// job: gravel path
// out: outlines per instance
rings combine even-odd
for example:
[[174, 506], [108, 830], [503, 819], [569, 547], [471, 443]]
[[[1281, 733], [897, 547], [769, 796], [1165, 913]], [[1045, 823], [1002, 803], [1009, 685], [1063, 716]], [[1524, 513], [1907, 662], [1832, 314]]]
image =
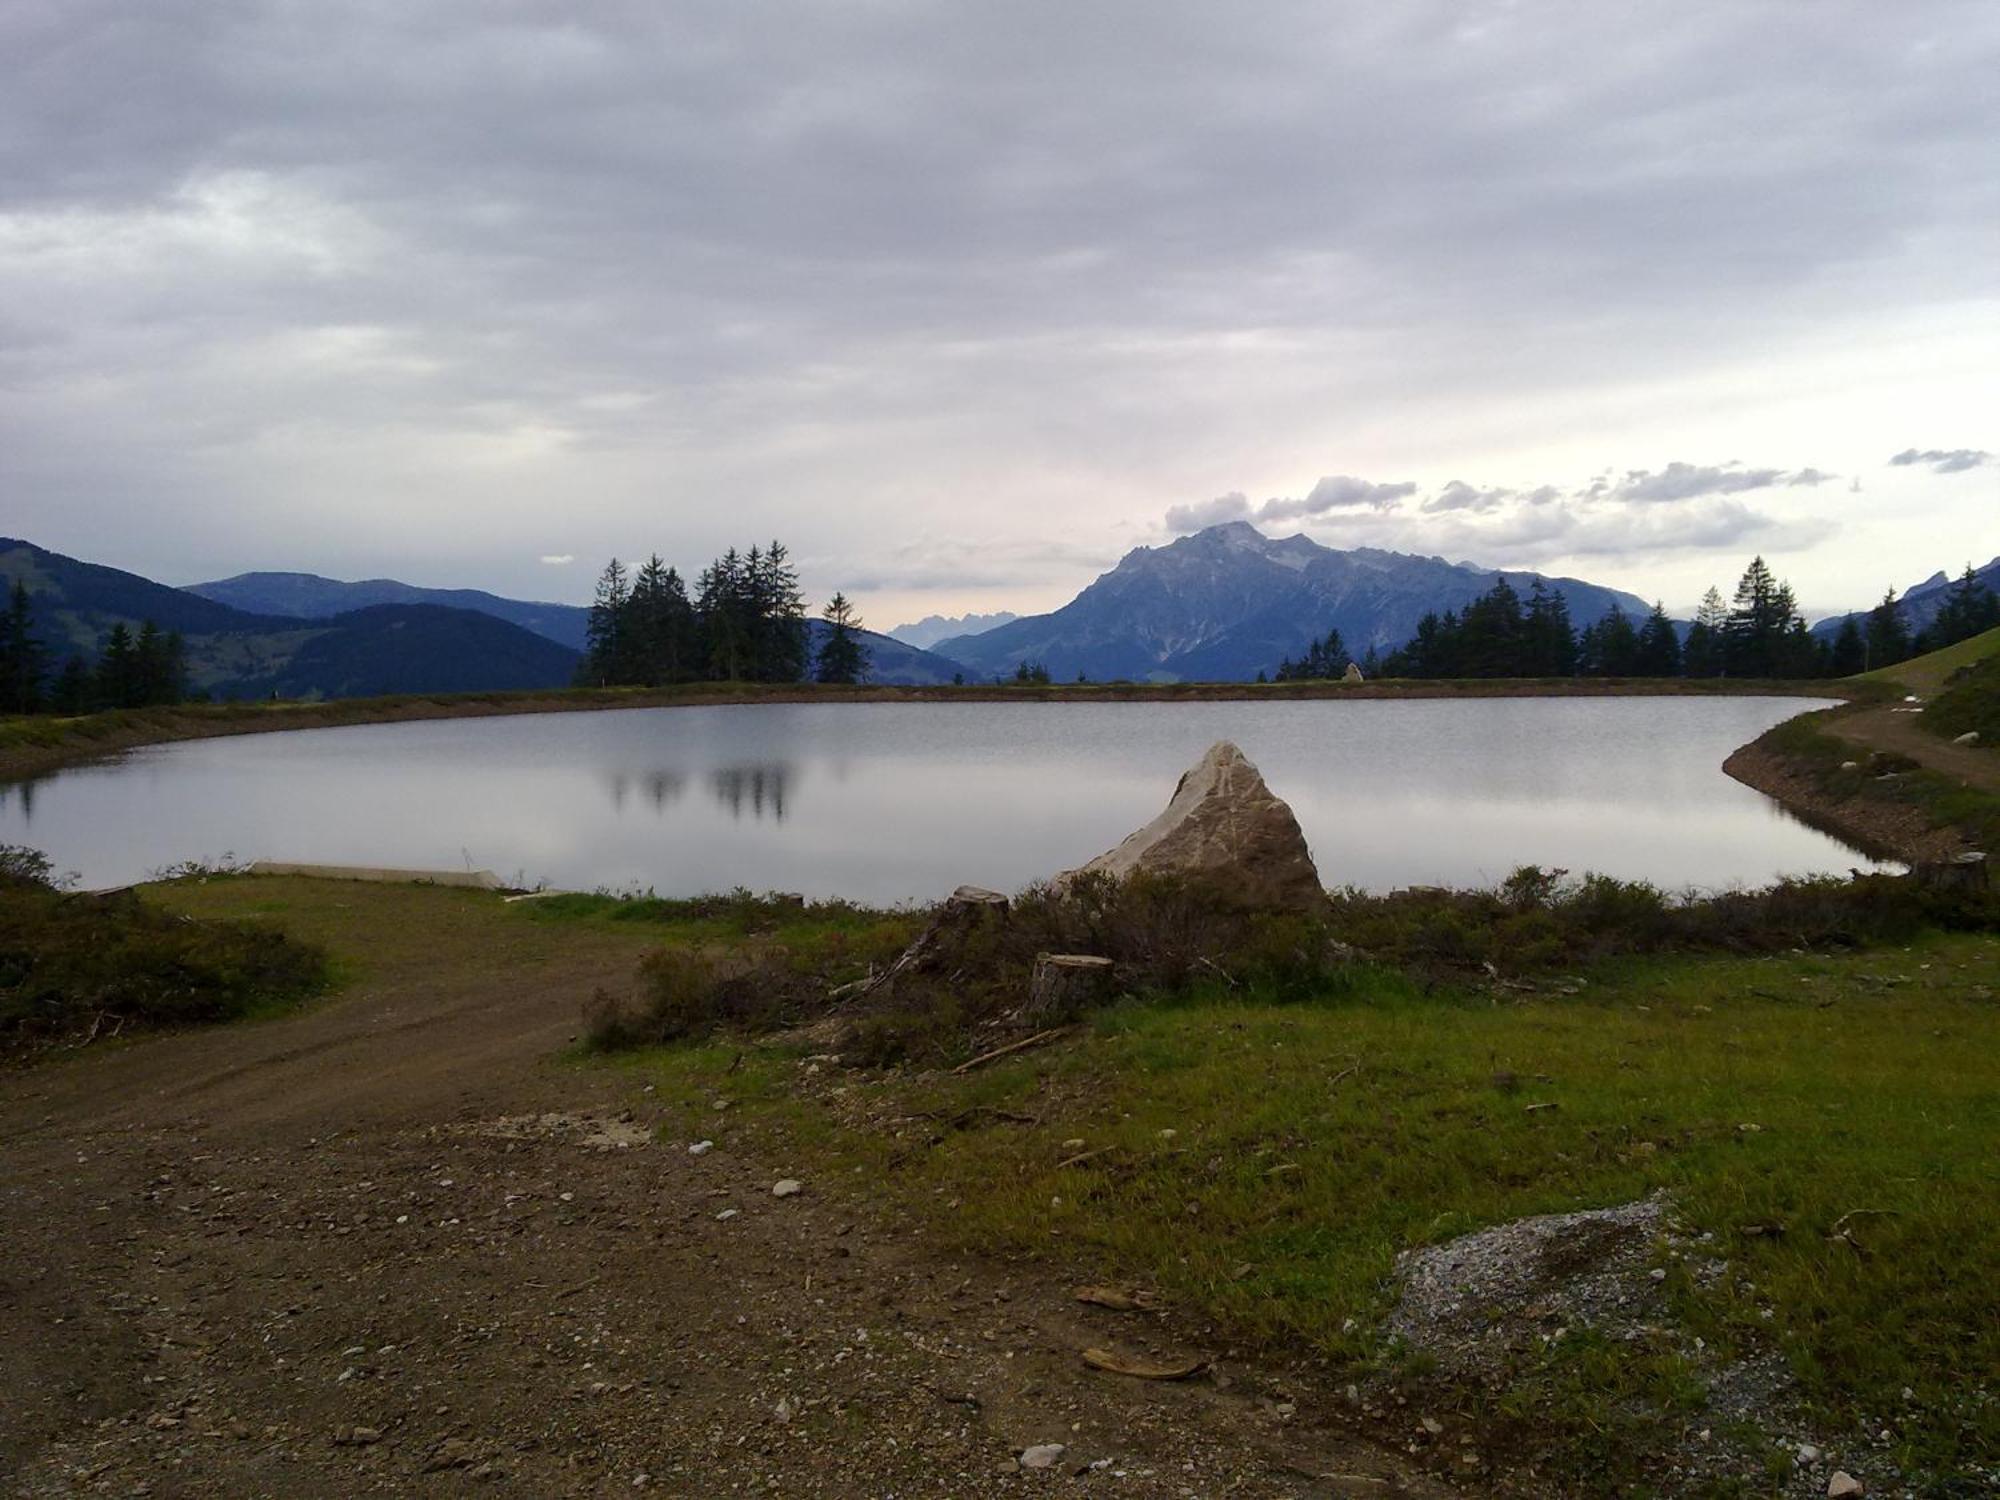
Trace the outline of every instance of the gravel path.
[[[719, 1116], [710, 1153], [652, 1139], [651, 1103], [637, 1074], [558, 1061], [584, 995], [627, 976], [641, 937], [563, 924], [510, 923], [503, 943], [465, 926], [484, 897], [438, 891], [414, 900], [422, 924], [368, 934], [369, 975], [328, 1003], [295, 1018], [147, 1041], [0, 1079], [0, 1491], [22, 1495], [331, 1496], [378, 1494], [960, 1496], [1090, 1493], [1136, 1497], [1445, 1495], [1403, 1451], [1423, 1433], [1359, 1430], [1337, 1392], [1316, 1389], [1307, 1373], [1221, 1361], [1210, 1378], [1164, 1385], [1087, 1370], [1079, 1351], [1104, 1343], [1154, 1357], [1218, 1353], [1199, 1327], [1078, 1306], [1048, 1270], [942, 1259], [870, 1201], [865, 1182], [815, 1183], [782, 1198], [771, 1187], [798, 1170]], [[273, 881], [336, 935], [371, 899]], [[1058, 1444], [1048, 1469], [1022, 1469], [1023, 1450]]]

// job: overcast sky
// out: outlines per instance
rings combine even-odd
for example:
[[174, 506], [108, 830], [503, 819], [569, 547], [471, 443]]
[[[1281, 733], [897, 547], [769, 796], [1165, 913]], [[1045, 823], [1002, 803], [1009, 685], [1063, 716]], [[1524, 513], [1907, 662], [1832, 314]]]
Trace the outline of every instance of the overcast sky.
[[4, 0], [0, 5], [0, 532], [181, 583], [262, 567], [582, 600], [609, 553], [699, 564], [728, 543], [784, 537], [817, 597], [844, 586], [878, 627], [933, 611], [1053, 607], [1131, 548], [1215, 519], [1250, 518], [1269, 531], [1582, 575], [1685, 607], [1761, 549], [1823, 611], [2000, 550], [2000, 6], [1920, 0], [1621, 0], [1615, 4], [1256, 3], [605, 3]]

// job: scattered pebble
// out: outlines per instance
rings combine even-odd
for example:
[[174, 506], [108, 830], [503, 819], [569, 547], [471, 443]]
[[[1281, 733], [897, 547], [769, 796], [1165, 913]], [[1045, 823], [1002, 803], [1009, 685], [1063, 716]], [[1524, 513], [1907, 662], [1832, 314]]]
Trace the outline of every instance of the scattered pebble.
[[1836, 1470], [1829, 1480], [1826, 1492], [1828, 1500], [1857, 1500], [1866, 1494], [1865, 1486], [1862, 1482], [1844, 1470]]
[[1066, 1451], [1066, 1444], [1040, 1444], [1027, 1447], [1020, 1456], [1021, 1467], [1032, 1469], [1047, 1469], [1053, 1467], [1059, 1462]]
[[688, 1155], [699, 1157], [706, 1154], [713, 1149], [715, 1143], [711, 1140], [705, 1139], [692, 1144], [688, 1148]]
[[775, 1184], [772, 1190], [774, 1196], [781, 1198], [797, 1195], [802, 1191], [802, 1184], [799, 1180], [786, 1178], [779, 1181]]

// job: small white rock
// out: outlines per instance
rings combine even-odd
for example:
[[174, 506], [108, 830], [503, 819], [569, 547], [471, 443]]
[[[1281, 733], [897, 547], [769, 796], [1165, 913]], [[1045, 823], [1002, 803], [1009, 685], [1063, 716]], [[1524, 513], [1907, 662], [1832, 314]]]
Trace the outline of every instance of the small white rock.
[[1022, 1453], [1019, 1460], [1023, 1468], [1034, 1469], [1046, 1469], [1054, 1467], [1061, 1459], [1066, 1450], [1066, 1444], [1040, 1444], [1028, 1447]]
[[802, 1183], [795, 1179], [784, 1179], [777, 1182], [772, 1189], [773, 1195], [780, 1198], [798, 1195], [802, 1190]]
[[1823, 1457], [1822, 1450], [1816, 1445], [1809, 1443], [1800, 1443], [1797, 1450], [1796, 1459], [1799, 1464], [1808, 1466], [1818, 1464]]
[[688, 1154], [692, 1156], [702, 1156], [713, 1150], [714, 1144], [712, 1140], [705, 1139], [692, 1144], [688, 1148]]
[[1829, 1480], [1826, 1492], [1828, 1500], [1859, 1500], [1866, 1492], [1863, 1482], [1843, 1470], [1836, 1470]]
[[727, 1221], [737, 1216], [738, 1210], [733, 1208], [729, 1208], [718, 1212], [715, 1216], [716, 1221]]

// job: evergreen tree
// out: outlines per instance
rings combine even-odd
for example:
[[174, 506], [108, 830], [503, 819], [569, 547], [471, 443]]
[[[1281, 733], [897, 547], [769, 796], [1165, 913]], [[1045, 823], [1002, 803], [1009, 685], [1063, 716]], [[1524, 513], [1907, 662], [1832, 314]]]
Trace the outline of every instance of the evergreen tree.
[[1962, 575], [1952, 586], [1931, 625], [1924, 631], [1917, 649], [1921, 651], [1939, 650], [1981, 633], [2000, 623], [2000, 600], [1980, 582], [1973, 567], [1968, 563]]
[[98, 662], [94, 696], [99, 705], [108, 709], [121, 709], [135, 706], [139, 685], [131, 634], [124, 622], [118, 622], [108, 633], [106, 644]]
[[702, 572], [697, 581], [696, 610], [702, 622], [707, 651], [707, 676], [730, 681], [745, 680], [751, 667], [754, 642], [747, 621], [744, 560], [733, 547]]
[[1908, 658], [1912, 650], [1912, 642], [1904, 611], [1892, 586], [1877, 606], [1869, 612], [1864, 634], [1868, 669], [1872, 670], [1896, 664]]
[[626, 633], [629, 622], [630, 588], [626, 569], [614, 556], [600, 576], [593, 602], [589, 609], [586, 631], [586, 656], [580, 673], [588, 684], [600, 686], [631, 682], [631, 652]]
[[43, 682], [47, 667], [46, 652], [34, 631], [29, 594], [23, 581], [16, 580], [11, 590], [8, 608], [0, 618], [0, 713], [31, 714], [40, 707]]
[[1665, 611], [1662, 603], [1657, 602], [1638, 634], [1634, 662], [1635, 675], [1654, 678], [1678, 677], [1682, 669], [1682, 653], [1677, 631]]
[[1608, 614], [1583, 631], [1579, 639], [1579, 670], [1583, 675], [1601, 677], [1626, 677], [1638, 675], [1640, 638], [1638, 630], [1615, 602]]
[[1810, 675], [1797, 672], [1799, 651], [1792, 638], [1796, 626], [1802, 628], [1791, 588], [1778, 580], [1760, 555], [1749, 565], [1739, 582], [1723, 635], [1725, 663], [1731, 675], [1757, 677], [1783, 677], [1791, 667], [1794, 675]]
[[1285, 659], [1277, 669], [1276, 679], [1280, 681], [1295, 680], [1320, 680], [1337, 678], [1343, 675], [1352, 660], [1343, 643], [1338, 628], [1329, 628], [1326, 637], [1312, 641], [1300, 660]]
[[80, 656], [71, 655], [66, 661], [58, 675], [50, 695], [50, 705], [54, 713], [65, 715], [80, 715], [90, 710], [92, 686], [88, 667]]
[[815, 678], [819, 683], [852, 684], [859, 682], [868, 670], [870, 652], [855, 636], [862, 624], [844, 594], [837, 591], [824, 608], [822, 615], [829, 628], [819, 650], [815, 667]]
[[1829, 675], [1837, 677], [1853, 676], [1867, 670], [1868, 650], [1866, 639], [1855, 617], [1849, 614], [1844, 620], [1832, 644], [1828, 666]]
[[1690, 678], [1706, 678], [1722, 675], [1725, 670], [1722, 643], [1729, 613], [1717, 589], [1711, 586], [1704, 595], [1682, 649], [1683, 672]]
[[774, 682], [796, 682], [806, 677], [809, 664], [809, 637], [804, 600], [785, 546], [774, 539], [760, 557], [754, 547], [750, 555], [749, 568], [756, 646], [755, 663], [757, 680]]
[[1547, 587], [1542, 579], [1536, 578], [1531, 584], [1524, 620], [1526, 650], [1523, 665], [1525, 675], [1540, 677], [1570, 677], [1576, 672], [1577, 644], [1565, 596], [1558, 590]]
[[1047, 685], [1050, 681], [1049, 671], [1044, 664], [1024, 659], [1017, 667], [1012, 681], [1017, 685]]

